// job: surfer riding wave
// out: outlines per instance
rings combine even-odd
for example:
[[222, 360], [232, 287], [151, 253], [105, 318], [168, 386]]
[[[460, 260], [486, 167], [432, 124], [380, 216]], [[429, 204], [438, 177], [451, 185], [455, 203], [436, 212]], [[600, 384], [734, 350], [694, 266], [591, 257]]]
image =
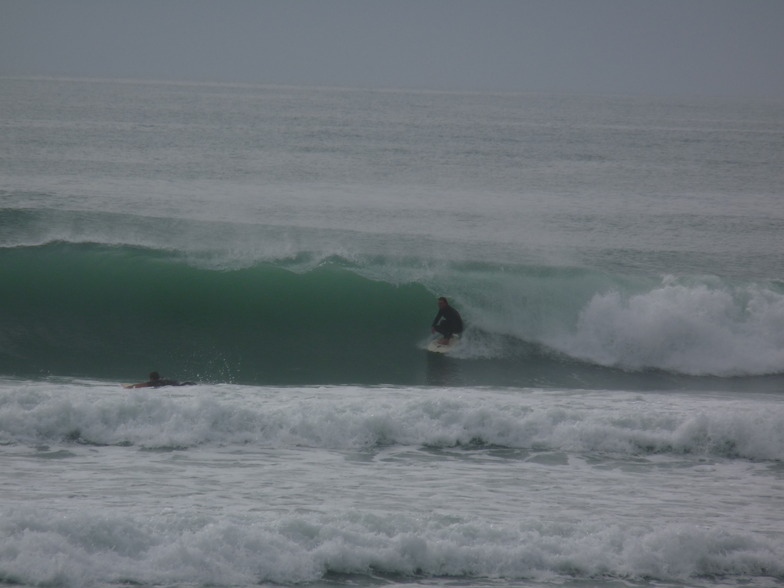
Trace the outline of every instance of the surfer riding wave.
[[442, 296], [437, 299], [439, 310], [434, 319], [431, 326], [431, 332], [435, 333], [438, 332], [442, 337], [438, 343], [444, 345], [448, 344], [453, 335], [458, 335], [462, 333], [464, 328], [462, 319], [459, 313], [456, 309], [449, 305], [448, 300]]

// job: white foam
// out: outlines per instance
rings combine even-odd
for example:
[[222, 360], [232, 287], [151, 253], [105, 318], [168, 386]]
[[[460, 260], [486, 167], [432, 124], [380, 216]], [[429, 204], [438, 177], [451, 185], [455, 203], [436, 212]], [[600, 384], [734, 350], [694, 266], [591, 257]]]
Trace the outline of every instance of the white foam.
[[784, 370], [784, 294], [763, 285], [755, 284], [733, 287], [720, 283], [683, 283], [668, 277], [659, 287], [640, 294], [624, 295], [617, 290], [595, 295], [582, 310], [574, 334], [550, 338], [548, 344], [573, 356], [603, 365], [635, 370], [652, 368], [692, 375], [711, 375], [726, 376], [780, 373]]
[[57, 517], [25, 509], [0, 515], [0, 565], [6, 578], [18, 583], [84, 586], [97, 583], [190, 584], [224, 586], [250, 585], [266, 582], [289, 584], [319, 580], [326, 572], [401, 577], [465, 577], [544, 581], [571, 577], [640, 580], [683, 581], [699, 576], [784, 577], [784, 568], [779, 558], [784, 545], [773, 539], [767, 544], [730, 529], [674, 524], [660, 528], [605, 526], [590, 523], [550, 524], [534, 521], [511, 521], [502, 525], [467, 519], [346, 512], [329, 515], [247, 516], [239, 520], [164, 516], [152, 519], [85, 512]]
[[[328, 387], [284, 388], [210, 385], [152, 390], [128, 390], [96, 381], [0, 381], [0, 439], [11, 475], [3, 484], [4, 507], [0, 513], [0, 573], [4, 580], [30, 585], [88, 586], [114, 584], [243, 586], [266, 582], [289, 584], [322, 580], [327, 572], [388, 579], [434, 578], [485, 579], [509, 586], [525, 581], [558, 582], [571, 579], [690, 582], [698, 578], [722, 576], [759, 585], [758, 578], [784, 579], [784, 544], [767, 509], [777, 482], [767, 471], [784, 458], [784, 414], [779, 397], [759, 395], [738, 400], [729, 395], [525, 390]], [[720, 479], [732, 486], [706, 496]], [[651, 514], [666, 506], [664, 518]], [[752, 489], [746, 480], [756, 474]]]
[[478, 443], [514, 448], [616, 453], [634, 455], [650, 453], [685, 453], [767, 460], [784, 459], [784, 408], [775, 400], [750, 403], [728, 398], [706, 400], [695, 393], [692, 401], [681, 400], [676, 407], [658, 401], [658, 397], [608, 393], [607, 397], [590, 393], [516, 392], [463, 389], [459, 392], [430, 390], [425, 394], [406, 389], [375, 389], [370, 397], [362, 387], [284, 389], [218, 385], [152, 391], [63, 384], [5, 383], [0, 400], [0, 443], [36, 445], [66, 441], [98, 445], [130, 445], [151, 448], [199, 447], [205, 445], [242, 444], [275, 448], [304, 446], [331, 449], [365, 449], [388, 445], [448, 447]]

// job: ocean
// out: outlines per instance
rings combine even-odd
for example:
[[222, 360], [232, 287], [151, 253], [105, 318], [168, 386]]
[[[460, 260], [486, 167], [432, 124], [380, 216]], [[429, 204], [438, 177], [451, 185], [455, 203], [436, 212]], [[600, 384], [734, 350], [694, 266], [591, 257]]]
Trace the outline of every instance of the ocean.
[[[507, 587], [564, 588], [784, 586], [784, 102], [696, 97], [441, 92], [78, 79], [0, 78], [0, 583], [25, 587]], [[457, 349], [445, 356], [425, 351], [440, 295], [461, 312], [467, 328]], [[126, 389], [154, 370], [193, 386]]]

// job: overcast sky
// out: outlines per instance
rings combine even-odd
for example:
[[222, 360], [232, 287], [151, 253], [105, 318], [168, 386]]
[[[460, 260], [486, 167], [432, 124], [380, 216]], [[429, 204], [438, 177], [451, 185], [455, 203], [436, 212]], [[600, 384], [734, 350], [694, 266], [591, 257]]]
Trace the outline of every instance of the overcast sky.
[[393, 88], [682, 94], [784, 98], [784, 0], [0, 0], [0, 75], [48, 75]]

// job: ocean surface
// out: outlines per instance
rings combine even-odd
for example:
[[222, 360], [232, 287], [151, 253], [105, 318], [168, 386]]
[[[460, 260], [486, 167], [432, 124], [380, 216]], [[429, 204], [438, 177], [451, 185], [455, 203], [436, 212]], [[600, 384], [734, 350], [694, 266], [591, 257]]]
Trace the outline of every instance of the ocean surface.
[[[0, 77], [0, 584], [27, 587], [413, 587], [657, 588], [784, 587], [784, 103], [711, 98], [439, 92]], [[440, 294], [460, 311], [468, 327], [459, 346], [447, 356], [425, 351]], [[152, 371], [196, 386], [125, 389]]]

